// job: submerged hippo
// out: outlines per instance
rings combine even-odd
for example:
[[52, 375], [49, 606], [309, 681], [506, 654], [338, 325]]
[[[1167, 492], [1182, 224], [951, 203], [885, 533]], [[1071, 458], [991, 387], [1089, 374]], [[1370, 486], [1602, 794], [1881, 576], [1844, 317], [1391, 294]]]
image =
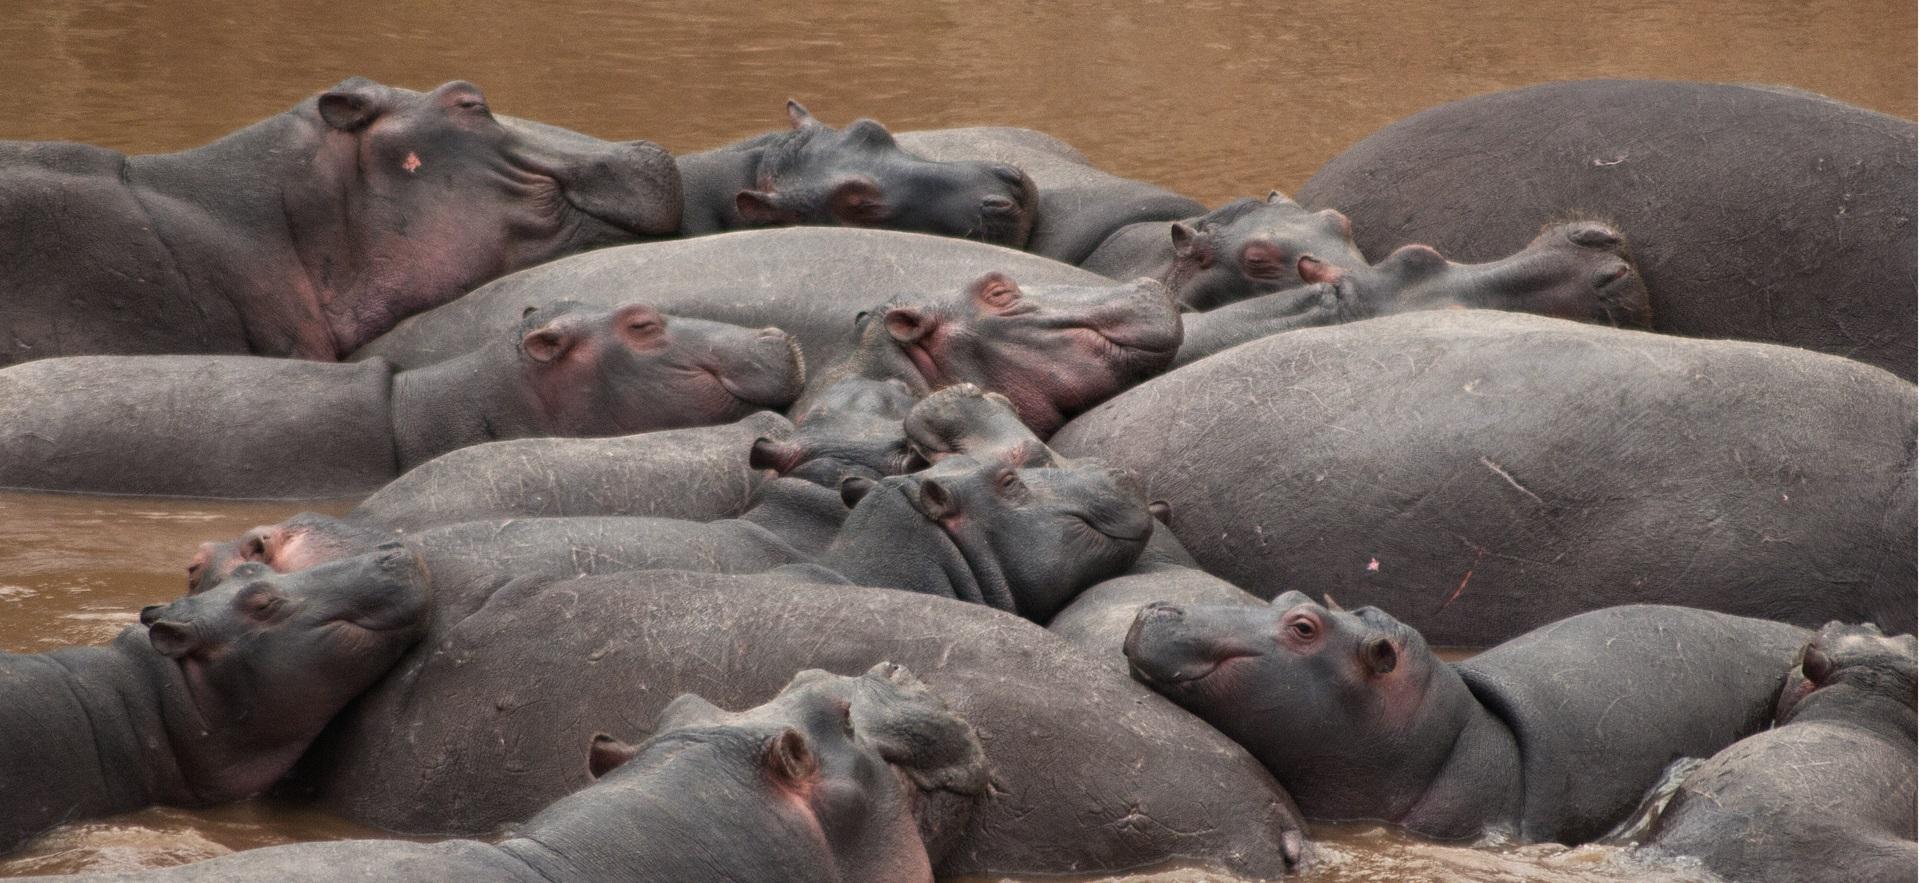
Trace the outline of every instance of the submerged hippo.
[[564, 298], [609, 307], [639, 299], [671, 314], [756, 327], [775, 325], [798, 338], [811, 367], [830, 365], [843, 360], [855, 346], [854, 323], [860, 313], [903, 294], [942, 294], [959, 290], [988, 272], [1000, 272], [1027, 285], [1110, 286], [1113, 280], [1036, 256], [965, 240], [881, 230], [801, 227], [757, 230], [606, 249], [563, 259], [501, 279], [445, 306], [408, 320], [357, 353], [356, 358], [378, 356], [405, 368], [451, 359], [516, 326], [525, 307]]
[[1914, 878], [1920, 858], [1916, 850], [1915, 641], [1911, 634], [1888, 639], [1873, 627], [1834, 623], [1826, 624], [1805, 648], [1798, 678], [1790, 678], [1776, 728], [1743, 739], [1682, 774], [1670, 800], [1648, 824], [1642, 851], [1652, 857], [1692, 856], [1724, 879], [1770, 883], [1906, 881]]
[[92, 356], [40, 361], [0, 370], [0, 487], [187, 496], [314, 497], [363, 492], [448, 450], [499, 439], [554, 435], [611, 435], [728, 421], [757, 409], [788, 405], [799, 390], [803, 371], [797, 347], [785, 333], [668, 317], [645, 305], [631, 304], [609, 312], [566, 302], [528, 312], [517, 329], [458, 359], [430, 367], [398, 372], [381, 360], [345, 365], [233, 356]]
[[1458, 264], [1428, 246], [1408, 244], [1376, 264], [1346, 268], [1304, 257], [1298, 264], [1300, 278], [1315, 284], [1183, 316], [1184, 338], [1175, 365], [1184, 365], [1247, 341], [1275, 333], [1419, 310], [1477, 308], [1531, 313], [1612, 326], [1645, 327], [1648, 323], [1647, 292], [1633, 264], [1625, 241], [1617, 231], [1592, 221], [1550, 225], [1520, 252], [1484, 264]]
[[1494, 311], [1442, 310], [1292, 332], [1253, 341], [1146, 383], [1073, 420], [1049, 441], [1067, 456], [1095, 456], [1138, 477], [1146, 497], [1171, 503], [1175, 532], [1205, 569], [1265, 598], [1302, 584], [1388, 607], [1441, 644], [1485, 646], [1568, 615], [1616, 603], [1675, 603], [1814, 626], [1837, 617], [1905, 631], [1914, 627], [1916, 387], [1877, 368], [1804, 350], [1743, 342], [1693, 340]]
[[635, 748], [603, 734], [577, 747], [570, 760], [597, 780], [577, 793], [562, 797], [495, 844], [465, 839], [430, 844], [391, 840], [356, 840], [269, 847], [160, 871], [56, 878], [61, 880], [332, 881], [343, 879], [423, 879], [594, 883], [606, 880], [783, 880], [810, 883], [932, 883], [933, 850], [949, 845], [986, 789], [989, 774], [977, 736], [905, 669], [883, 662], [859, 678], [803, 670], [768, 703], [741, 713], [724, 712], [694, 694], [681, 695], [662, 711], [650, 739]]
[[610, 143], [552, 126], [493, 115], [477, 86], [456, 80], [424, 94], [353, 77], [293, 108], [199, 149], [138, 157], [77, 143], [0, 143], [0, 365], [46, 357], [91, 354], [249, 353], [336, 361], [412, 314], [447, 302], [493, 278], [572, 252], [676, 231], [681, 213], [680, 177], [666, 152], [645, 141]]
[[475, 834], [526, 815], [591, 781], [577, 751], [597, 732], [636, 742], [671, 696], [696, 687], [722, 707], [749, 705], [772, 697], [798, 667], [858, 672], [886, 659], [908, 666], [976, 729], [993, 772], [993, 787], [955, 843], [933, 866], [937, 876], [1110, 872], [1179, 860], [1259, 879], [1280, 877], [1304, 858], [1302, 831], [1288, 797], [1247, 753], [1201, 722], [1125, 678], [1093, 663], [1038, 626], [999, 610], [906, 592], [828, 585], [785, 574], [735, 576], [664, 571], [634, 571], [543, 585], [516, 583], [496, 593], [484, 607], [428, 638], [418, 665], [397, 672], [310, 752], [304, 776], [327, 808], [356, 820], [403, 832]]
[[1026, 247], [1034, 227], [1038, 196], [1033, 183], [1019, 168], [1004, 163], [930, 160], [902, 147], [881, 123], [864, 118], [839, 131], [825, 126], [796, 101], [787, 101], [790, 130], [762, 135], [730, 146], [676, 158], [685, 188], [681, 234], [696, 235], [765, 226], [820, 225], [871, 227], [967, 238], [1014, 248]]
[[1326, 164], [1297, 194], [1304, 204], [1337, 207], [1351, 216], [1362, 252], [1375, 258], [1404, 243], [1426, 243], [1462, 261], [1488, 261], [1510, 253], [1531, 238], [1541, 219], [1571, 215], [1603, 218], [1629, 234], [1650, 295], [1654, 329], [1687, 335], [1777, 342], [1860, 359], [1911, 380], [1916, 376], [1915, 123], [1791, 89], [1684, 82], [1595, 80], [1545, 84], [1452, 102], [1385, 127]]
[[55, 824], [138, 809], [152, 804], [203, 806], [261, 794], [291, 767], [330, 718], [380, 677], [422, 635], [428, 599], [425, 575], [405, 550], [385, 549], [295, 575], [276, 575], [259, 566], [242, 569], [218, 590], [142, 610], [140, 626], [126, 628], [109, 646], [64, 649], [38, 655], [0, 655], [0, 854]]
[[1440, 662], [1420, 633], [1372, 606], [1349, 612], [1288, 591], [1266, 606], [1152, 604], [1140, 609], [1123, 650], [1137, 677], [1234, 738], [1262, 760], [1313, 819], [1387, 821], [1429, 838], [1462, 839], [1493, 833], [1517, 839], [1577, 844], [1604, 834], [1631, 811], [1671, 760], [1713, 752], [1767, 725], [1786, 670], [1807, 632], [1784, 624], [1676, 607], [1627, 605], [1581, 614], [1528, 633], [1458, 664]]

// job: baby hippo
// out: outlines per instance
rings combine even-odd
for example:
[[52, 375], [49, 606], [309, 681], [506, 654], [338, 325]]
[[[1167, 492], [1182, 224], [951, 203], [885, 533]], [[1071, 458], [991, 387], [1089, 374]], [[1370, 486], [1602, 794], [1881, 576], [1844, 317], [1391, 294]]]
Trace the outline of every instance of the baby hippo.
[[141, 626], [129, 627], [107, 646], [63, 649], [40, 655], [0, 655], [0, 829], [0, 854], [54, 824], [138, 809], [151, 804], [195, 806], [240, 799], [262, 792], [284, 775], [336, 713], [382, 676], [421, 634], [428, 601], [426, 578], [411, 554], [393, 546], [296, 574], [279, 575], [256, 563], [238, 568], [218, 589], [141, 611]]
[[326, 364], [240, 356], [145, 356], [48, 359], [0, 370], [0, 487], [111, 493], [233, 497], [321, 497], [369, 491], [409, 468], [451, 450], [493, 440], [541, 436], [608, 436], [729, 421], [761, 408], [780, 408], [794, 401], [804, 377], [798, 348], [785, 333], [665, 316], [640, 303], [604, 311], [566, 302], [527, 312], [516, 333], [437, 365], [397, 372], [384, 361]]
[[1909, 881], [1916, 875], [1916, 668], [1914, 635], [1885, 638], [1875, 626], [1826, 624], [1805, 648], [1800, 668], [1782, 695], [1779, 726], [1740, 741], [1682, 775], [1670, 802], [1653, 819], [1643, 852], [1649, 856], [1693, 856], [1726, 880], [1787, 883]]
[[933, 880], [929, 847], [942, 848], [961, 832], [990, 775], [980, 743], [970, 726], [902, 667], [882, 662], [860, 678], [802, 671], [771, 701], [745, 712], [727, 713], [687, 693], [666, 706], [652, 737], [636, 748], [602, 735], [583, 748], [582, 761], [597, 781], [553, 803], [497, 843], [457, 840], [431, 844], [385, 840], [298, 844], [259, 849], [162, 871], [83, 877], [87, 880], [299, 881], [322, 883], [346, 879], [501, 881], [557, 883], [604, 881], [782, 880], [803, 883], [889, 883]]
[[1372, 606], [1349, 612], [1288, 591], [1267, 606], [1150, 604], [1140, 609], [1123, 648], [1136, 677], [1219, 728], [1262, 761], [1312, 819], [1390, 821], [1423, 836], [1458, 840], [1495, 832], [1523, 841], [1577, 844], [1604, 834], [1631, 812], [1673, 759], [1712, 754], [1768, 724], [1787, 669], [1807, 632], [1787, 625], [1686, 608], [1648, 605], [1605, 608], [1549, 624], [1458, 664], [1440, 662], [1418, 632]]

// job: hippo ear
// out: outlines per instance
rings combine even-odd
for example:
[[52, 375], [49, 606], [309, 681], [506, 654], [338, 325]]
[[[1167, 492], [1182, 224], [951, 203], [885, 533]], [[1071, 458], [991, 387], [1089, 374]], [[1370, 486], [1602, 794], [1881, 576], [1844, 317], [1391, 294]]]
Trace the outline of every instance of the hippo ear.
[[841, 481], [840, 488], [840, 494], [843, 504], [849, 509], [856, 507], [860, 501], [864, 499], [876, 483], [870, 479], [860, 476], [848, 476]]
[[931, 320], [914, 307], [901, 306], [888, 309], [883, 318], [889, 334], [897, 341], [904, 344], [917, 342], [928, 333], [932, 326]]
[[637, 748], [605, 734], [595, 734], [590, 743], [588, 755], [588, 769], [593, 778], [598, 779], [629, 761], [639, 753]]
[[789, 98], [786, 103], [786, 110], [792, 128], [796, 130], [811, 127], [824, 127], [824, 124], [819, 121], [802, 105], [795, 99]]
[[745, 223], [752, 225], [779, 225], [796, 223], [798, 219], [793, 213], [781, 207], [779, 197], [770, 191], [741, 190], [735, 196], [735, 211]]
[[148, 627], [150, 643], [157, 652], [171, 659], [179, 659], [188, 655], [200, 646], [198, 631], [191, 623], [164, 620], [151, 623]]
[[749, 459], [749, 467], [756, 470], [767, 469], [783, 475], [791, 471], [798, 463], [802, 455], [802, 447], [790, 441], [777, 440], [762, 436], [755, 439], [750, 450]]
[[373, 82], [355, 78], [342, 83], [317, 98], [317, 108], [321, 117], [331, 128], [345, 132], [354, 132], [363, 128], [379, 116], [382, 110], [382, 93]]
[[1194, 263], [1199, 269], [1209, 269], [1214, 263], [1213, 250], [1205, 245], [1195, 228], [1183, 222], [1174, 222], [1170, 229], [1170, 236], [1177, 259]]
[[935, 520], [943, 520], [957, 513], [959, 507], [951, 492], [939, 481], [932, 479], [925, 479], [920, 482], [919, 493], [920, 508], [928, 518]]
[[1270, 191], [1265, 201], [1269, 204], [1283, 205], [1296, 204], [1293, 200], [1276, 189]]
[[521, 340], [520, 349], [528, 357], [541, 364], [550, 364], [562, 358], [577, 342], [576, 335], [560, 327], [549, 325], [528, 331]]
[[1383, 635], [1375, 635], [1367, 640], [1362, 647], [1363, 659], [1370, 670], [1376, 675], [1385, 675], [1397, 669], [1398, 651], [1389, 638]]
[[778, 735], [768, 740], [763, 750], [762, 761], [764, 767], [777, 784], [796, 791], [819, 773], [818, 762], [804, 735], [795, 728], [787, 728]]
[[1165, 526], [1171, 527], [1172, 511], [1170, 504], [1164, 500], [1156, 500], [1148, 502], [1148, 509], [1153, 518]]
[[1345, 274], [1343, 270], [1310, 255], [1303, 255], [1297, 260], [1296, 269], [1302, 281], [1308, 284], [1314, 284], [1339, 281]]

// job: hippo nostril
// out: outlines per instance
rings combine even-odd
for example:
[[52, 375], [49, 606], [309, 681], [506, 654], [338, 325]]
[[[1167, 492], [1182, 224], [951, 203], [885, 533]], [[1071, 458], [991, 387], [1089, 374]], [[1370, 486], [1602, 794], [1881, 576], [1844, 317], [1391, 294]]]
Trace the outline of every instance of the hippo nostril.
[[787, 333], [782, 329], [773, 326], [769, 326], [761, 329], [758, 335], [761, 339], [778, 340], [788, 337]]
[[1016, 211], [1019, 206], [1010, 198], [1000, 195], [988, 196], [982, 200], [982, 207], [984, 211], [991, 213], [1010, 213]]
[[1594, 288], [1604, 288], [1628, 275], [1631, 269], [1625, 262], [1615, 262], [1596, 271], [1592, 278], [1592, 284]]
[[1184, 611], [1179, 607], [1171, 603], [1162, 601], [1157, 601], [1146, 605], [1141, 611], [1141, 618], [1158, 619], [1169, 619], [1176, 620], [1184, 618]]
[[1582, 225], [1574, 228], [1568, 232], [1568, 239], [1575, 244], [1583, 247], [1603, 249], [1614, 248], [1622, 244], [1623, 240], [1616, 232], [1604, 226], [1596, 225]]
[[1020, 185], [1026, 179], [1023, 171], [1011, 165], [1002, 163], [993, 165], [992, 172], [1002, 180], [1009, 184]]

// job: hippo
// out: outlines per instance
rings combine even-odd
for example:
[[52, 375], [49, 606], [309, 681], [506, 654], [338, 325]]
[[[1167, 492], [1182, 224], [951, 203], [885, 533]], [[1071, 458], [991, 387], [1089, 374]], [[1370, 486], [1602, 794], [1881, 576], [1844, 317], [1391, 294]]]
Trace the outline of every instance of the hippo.
[[1648, 319], [1647, 291], [1631, 260], [1625, 240], [1617, 231], [1592, 221], [1550, 225], [1521, 251], [1493, 262], [1459, 265], [1424, 244], [1403, 246], [1375, 265], [1346, 269], [1309, 258], [1299, 259], [1299, 275], [1317, 284], [1249, 299], [1209, 311], [1183, 314], [1184, 338], [1174, 366], [1185, 365], [1246, 341], [1281, 332], [1417, 310], [1475, 308], [1526, 312], [1617, 327], [1647, 327]]
[[1081, 264], [1110, 237], [1134, 224], [1156, 225], [1205, 214], [1204, 204], [1149, 183], [1116, 176], [1092, 165], [1085, 155], [1059, 139], [1028, 129], [1001, 127], [974, 127], [903, 132], [896, 139], [905, 148], [930, 159], [1000, 163], [1020, 168], [1038, 187], [1038, 212], [1030, 241], [1024, 246], [1030, 252], [1070, 264]]
[[900, 370], [896, 376], [868, 377], [847, 374], [806, 394], [807, 400], [794, 406], [795, 430], [783, 437], [763, 436], [752, 441], [748, 462], [751, 467], [837, 489], [850, 477], [872, 480], [922, 469], [928, 464], [910, 449], [901, 426], [926, 391], [926, 382], [912, 371]]
[[0, 141], [0, 230], [10, 231], [0, 249], [0, 365], [48, 357], [101, 354], [238, 353], [337, 361], [411, 314], [443, 304], [497, 277], [576, 251], [676, 232], [681, 212], [680, 177], [668, 153], [646, 141], [612, 143], [540, 123], [493, 115], [478, 87], [458, 80], [421, 94], [355, 77], [206, 146], [174, 154], [131, 156], [86, 144]]
[[1351, 216], [1362, 253], [1375, 258], [1405, 243], [1424, 243], [1460, 260], [1485, 261], [1510, 253], [1532, 235], [1541, 219], [1572, 214], [1603, 219], [1632, 236], [1656, 330], [1692, 336], [1775, 342], [1860, 359], [1912, 381], [1916, 377], [1915, 123], [1796, 90], [1742, 85], [1657, 81], [1591, 80], [1544, 84], [1456, 101], [1389, 125], [1328, 162], [1296, 194], [1304, 205], [1336, 207]]
[[1174, 531], [1203, 568], [1265, 599], [1300, 584], [1390, 608], [1439, 644], [1487, 646], [1565, 616], [1613, 603], [1675, 603], [1815, 627], [1834, 617], [1911, 631], [1915, 620], [1915, 385], [1858, 362], [1770, 344], [1688, 339], [1494, 311], [1442, 309], [1291, 332], [1253, 341], [1148, 382], [1076, 418], [1049, 441], [1064, 456], [1095, 456], [1138, 477], [1144, 495], [1172, 505]]
[[452, 358], [517, 325], [524, 308], [562, 298], [611, 307], [637, 298], [675, 315], [757, 327], [774, 325], [796, 336], [811, 367], [842, 362], [857, 344], [853, 332], [857, 315], [904, 293], [929, 294], [957, 291], [989, 272], [1000, 272], [1027, 285], [1112, 286], [1113, 280], [1034, 255], [960, 239], [869, 229], [802, 227], [763, 229], [612, 248], [566, 258], [501, 279], [447, 305], [412, 318], [356, 353], [354, 358], [382, 357], [400, 367], [414, 367]]
[[1113, 233], [1078, 265], [1117, 280], [1144, 276], [1162, 281], [1182, 306], [1202, 312], [1256, 296], [1305, 286], [1316, 265], [1347, 271], [1363, 269], [1368, 265], [1352, 238], [1351, 222], [1334, 208], [1310, 211], [1276, 190], [1263, 199], [1239, 198], [1203, 215], [1178, 221], [1135, 223]]
[[59, 823], [140, 809], [148, 805], [205, 806], [260, 794], [287, 772], [333, 715], [384, 674], [421, 635], [428, 602], [425, 575], [405, 550], [387, 548], [298, 574], [281, 576], [255, 564], [238, 571], [218, 590], [142, 610], [139, 625], [127, 627], [110, 645], [61, 649], [45, 654], [0, 654], [0, 801], [0, 854], [11, 850], [27, 838]]
[[546, 435], [614, 435], [734, 420], [758, 408], [786, 406], [799, 391], [804, 370], [794, 341], [776, 329], [757, 331], [711, 322], [668, 317], [641, 303], [605, 312], [565, 301], [528, 312], [517, 330], [450, 362], [401, 372], [382, 361], [329, 365], [249, 356], [86, 356], [36, 361], [0, 370], [0, 487], [115, 493], [231, 497], [319, 497], [364, 492], [446, 451], [493, 440]]
[[[902, 296], [868, 310], [855, 321], [858, 346], [844, 361], [821, 369], [793, 407], [796, 414], [816, 409], [820, 398], [844, 380], [901, 381], [917, 397], [944, 386], [966, 381], [1006, 396], [1026, 425], [1041, 436], [1049, 435], [1068, 418], [1160, 372], [1178, 353], [1182, 332], [1180, 318], [1161, 284], [1147, 278], [1120, 284], [1024, 287], [1007, 274], [994, 272], [979, 277], [958, 291]], [[898, 421], [898, 402], [882, 401], [882, 417]], [[805, 430], [808, 420], [795, 421]]]
[[1026, 246], [1033, 231], [1039, 198], [1033, 182], [1018, 168], [1004, 163], [930, 160], [902, 146], [880, 122], [861, 118], [842, 130], [831, 129], [790, 98], [786, 107], [791, 127], [713, 150], [676, 158], [685, 191], [680, 233], [689, 236], [769, 226], [813, 225], [870, 227], [966, 238], [1014, 248]]
[[1717, 751], [1768, 724], [1788, 666], [1808, 634], [1795, 626], [1680, 607], [1632, 604], [1583, 613], [1540, 628], [1456, 664], [1441, 662], [1420, 633], [1373, 606], [1349, 611], [1288, 591], [1267, 606], [1150, 604], [1140, 609], [1123, 648], [1135, 676], [1250, 749], [1291, 793], [1309, 819], [1389, 821], [1423, 837], [1458, 840], [1491, 834], [1523, 842], [1579, 844], [1603, 835], [1631, 812], [1673, 759]]
[[1090, 658], [1123, 675], [1131, 671], [1122, 648], [1140, 609], [1147, 604], [1159, 602], [1190, 606], [1200, 605], [1262, 607], [1268, 603], [1237, 587], [1192, 565], [1156, 560], [1085, 589], [1047, 621], [1047, 629], [1077, 647]]
[[1814, 883], [1818, 881], [1905, 881], [1914, 878], [1920, 856], [1916, 849], [1915, 636], [1888, 638], [1873, 626], [1832, 622], [1822, 627], [1804, 649], [1798, 678], [1789, 678], [1777, 727], [1736, 742], [1703, 762], [1689, 761], [1669, 797], [1643, 825], [1639, 854], [1655, 860], [1683, 857], [1697, 860], [1722, 878], [1760, 883]]
[[361, 502], [349, 514], [347, 519], [405, 532], [465, 521], [519, 517], [642, 516], [708, 521], [738, 516], [748, 509], [763, 475], [746, 461], [757, 443], [776, 444], [793, 435], [793, 426], [777, 412], [757, 411], [731, 423], [603, 438], [533, 438], [490, 442], [450, 451], [410, 469]]
[[886, 659], [908, 667], [977, 730], [993, 773], [992, 787], [950, 849], [933, 863], [936, 876], [1110, 872], [1180, 860], [1259, 879], [1280, 877], [1307, 858], [1303, 832], [1289, 797], [1244, 750], [1152, 692], [1086, 659], [1046, 630], [1002, 610], [914, 593], [811, 582], [795, 574], [727, 575], [654, 570], [592, 576], [544, 585], [516, 581], [458, 623], [428, 637], [418, 658], [354, 707], [309, 754], [292, 793], [311, 791], [325, 808], [351, 819], [400, 832], [472, 835], [524, 816], [591, 781], [576, 751], [597, 732], [637, 742], [668, 699], [697, 685], [713, 703], [738, 707], [766, 701], [799, 667], [858, 672]]
[[356, 840], [268, 847], [159, 871], [45, 879], [105, 881], [332, 881], [342, 879], [445, 879], [547, 883], [635, 880], [782, 880], [845, 883], [932, 882], [930, 847], [962, 828], [990, 777], [977, 735], [905, 669], [883, 662], [857, 678], [815, 670], [800, 672], [773, 700], [745, 712], [727, 713], [689, 692], [668, 703], [647, 742], [635, 747], [603, 734], [577, 749], [574, 762], [596, 778], [590, 786], [555, 801], [497, 843], [463, 839], [430, 844], [393, 840]]

